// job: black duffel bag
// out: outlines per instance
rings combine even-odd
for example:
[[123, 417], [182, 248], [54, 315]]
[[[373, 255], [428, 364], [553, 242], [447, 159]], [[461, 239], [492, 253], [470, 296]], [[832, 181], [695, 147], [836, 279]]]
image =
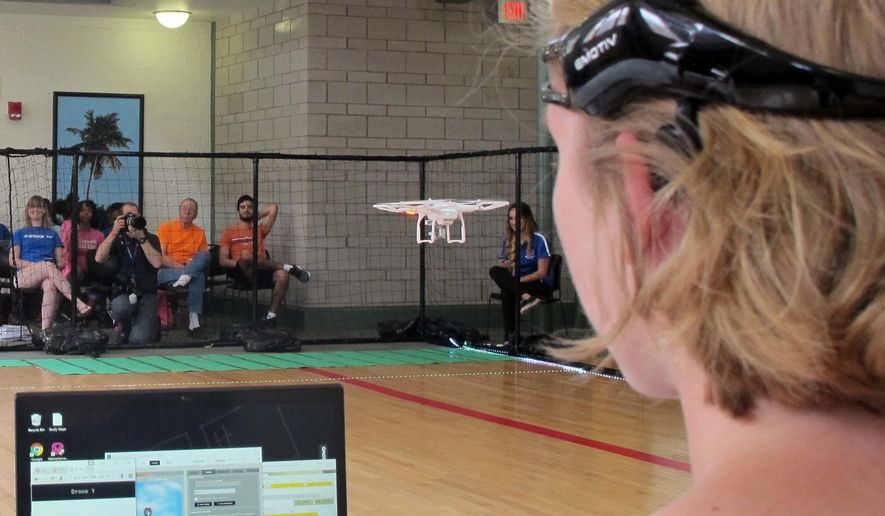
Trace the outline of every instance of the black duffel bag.
[[257, 331], [250, 329], [241, 329], [237, 334], [237, 338], [243, 345], [246, 352], [297, 352], [301, 350], [301, 343], [297, 338], [280, 329], [261, 329]]
[[58, 325], [41, 332], [39, 337], [43, 344], [44, 352], [51, 354], [83, 354], [97, 357], [106, 351], [109, 338], [107, 334], [99, 330], [74, 328], [66, 325]]

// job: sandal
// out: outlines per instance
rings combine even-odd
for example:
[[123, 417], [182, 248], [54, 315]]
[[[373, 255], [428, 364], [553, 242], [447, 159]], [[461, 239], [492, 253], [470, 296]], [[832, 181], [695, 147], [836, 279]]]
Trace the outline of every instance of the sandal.
[[90, 316], [93, 310], [93, 306], [82, 302], [78, 302], [78, 318], [86, 318]]

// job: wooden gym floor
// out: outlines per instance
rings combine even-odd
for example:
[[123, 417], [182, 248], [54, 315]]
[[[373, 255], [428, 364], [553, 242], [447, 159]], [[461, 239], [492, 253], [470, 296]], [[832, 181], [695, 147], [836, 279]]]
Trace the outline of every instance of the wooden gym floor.
[[[407, 365], [143, 374], [61, 375], [35, 367], [0, 367], [0, 516], [14, 514], [13, 398], [16, 392], [32, 390], [74, 390], [154, 388], [185, 389], [204, 386], [341, 382], [345, 385], [348, 502], [350, 515], [503, 515], [630, 515], [651, 513], [685, 490], [690, 482], [684, 429], [677, 403], [648, 400], [634, 393], [625, 382], [541, 363], [514, 360]], [[173, 353], [233, 353], [241, 350], [223, 348], [210, 350], [177, 350]], [[39, 356], [33, 352], [5, 352], [0, 359], [15, 359]], [[115, 351], [114, 357], [143, 353], [148, 350]], [[347, 345], [344, 349], [355, 350], [379, 347]], [[150, 350], [154, 354], [169, 354], [168, 350]], [[309, 351], [329, 348], [311, 347]]]

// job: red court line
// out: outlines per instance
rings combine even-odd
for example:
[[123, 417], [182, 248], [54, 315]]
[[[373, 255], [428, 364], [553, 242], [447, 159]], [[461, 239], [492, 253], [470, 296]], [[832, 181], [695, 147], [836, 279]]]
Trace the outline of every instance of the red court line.
[[403, 400], [412, 402], [488, 422], [564, 441], [661, 466], [686, 472], [690, 472], [690, 465], [684, 462], [572, 434], [536, 425], [478, 411], [436, 400], [415, 395], [380, 385], [350, 377], [324, 369], [306, 367], [301, 370], [329, 378], [339, 380], [345, 383]]

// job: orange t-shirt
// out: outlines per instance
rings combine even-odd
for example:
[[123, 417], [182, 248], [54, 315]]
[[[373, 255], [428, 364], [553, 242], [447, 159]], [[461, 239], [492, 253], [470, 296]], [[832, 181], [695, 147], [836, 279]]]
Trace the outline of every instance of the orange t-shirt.
[[178, 220], [171, 220], [159, 225], [157, 232], [161, 245], [166, 247], [166, 255], [180, 263], [187, 263], [198, 251], [208, 251], [208, 246], [204, 230], [193, 223], [189, 228], [183, 228], [182, 223]]
[[[251, 251], [252, 247], [252, 226], [246, 227], [238, 225], [234, 225], [225, 229], [221, 237], [220, 244], [222, 247], [226, 246], [230, 248], [230, 257], [235, 261], [239, 260], [243, 251]], [[269, 232], [265, 225], [259, 225], [258, 238], [258, 253], [259, 257], [265, 257], [265, 252], [264, 241]]]

